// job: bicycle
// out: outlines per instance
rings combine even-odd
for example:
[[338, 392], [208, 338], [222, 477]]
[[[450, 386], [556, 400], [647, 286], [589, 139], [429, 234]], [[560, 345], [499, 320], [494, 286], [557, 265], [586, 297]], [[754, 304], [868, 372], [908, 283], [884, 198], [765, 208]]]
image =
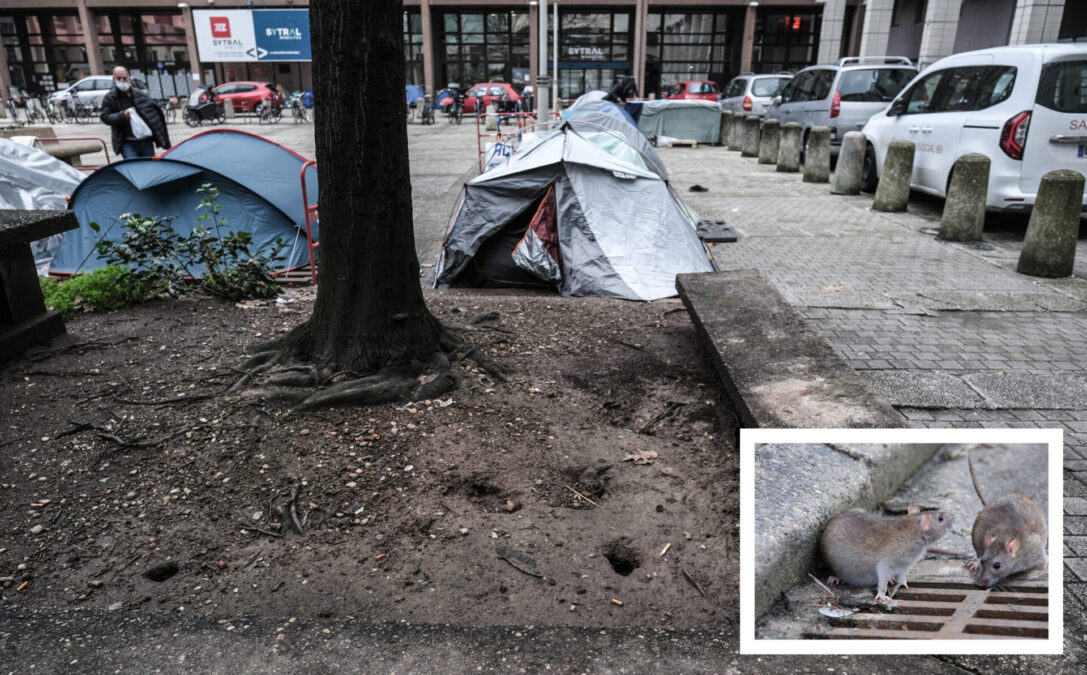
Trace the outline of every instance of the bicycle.
[[421, 114], [421, 123], [425, 125], [429, 124], [433, 124], [435, 120], [434, 109], [431, 96], [428, 94], [424, 97], [424, 102]]
[[293, 119], [295, 123], [306, 123], [310, 121], [306, 109], [302, 104], [301, 97], [301, 92], [295, 92], [285, 104], [291, 109]]
[[257, 106], [258, 124], [276, 124], [282, 119], [282, 108], [273, 104], [271, 99], [266, 99]]
[[41, 102], [39, 98], [28, 98], [26, 101], [26, 112], [25, 112], [27, 123], [31, 124], [36, 123], [42, 123], [46, 121], [46, 116]]
[[165, 99], [158, 102], [162, 110], [166, 124], [172, 124], [176, 118], [177, 97], [171, 97], [170, 99]]
[[19, 125], [24, 122], [20, 122], [18, 115], [18, 108], [16, 102], [13, 98], [9, 98], [7, 102], [8, 112], [12, 122], [12, 124]]
[[64, 122], [65, 118], [65, 115], [62, 109], [55, 101], [47, 99], [45, 103], [45, 111], [50, 124], [56, 124]]

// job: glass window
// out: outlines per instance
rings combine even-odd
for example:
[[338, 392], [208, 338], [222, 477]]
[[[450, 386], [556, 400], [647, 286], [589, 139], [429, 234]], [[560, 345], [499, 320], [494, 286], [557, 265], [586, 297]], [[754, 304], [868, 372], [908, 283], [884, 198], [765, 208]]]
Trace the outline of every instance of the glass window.
[[1045, 64], [1042, 69], [1036, 100], [1037, 104], [1058, 112], [1080, 114], [1087, 113], [1087, 60], [1078, 60]]
[[811, 100], [823, 100], [830, 96], [832, 85], [835, 77], [837, 73], [832, 70], [817, 70], [812, 88], [812, 95]]
[[843, 71], [838, 86], [838, 91], [842, 101], [865, 102], [890, 102], [917, 73], [911, 69], [863, 69]]
[[946, 71], [939, 71], [927, 76], [914, 85], [905, 96], [905, 105], [904, 114], [919, 114], [931, 112], [934, 95], [939, 84]]
[[787, 85], [791, 78], [784, 78], [773, 77], [769, 78], [756, 78], [751, 86], [753, 96], [766, 97], [771, 97], [779, 95], [785, 86]]
[[727, 98], [742, 96], [745, 92], [747, 80], [736, 78], [729, 83], [724, 95]]
[[782, 92], [783, 102], [802, 102], [811, 100], [812, 88], [815, 79], [815, 75], [814, 71], [807, 71], [799, 74], [791, 81], [789, 86]]

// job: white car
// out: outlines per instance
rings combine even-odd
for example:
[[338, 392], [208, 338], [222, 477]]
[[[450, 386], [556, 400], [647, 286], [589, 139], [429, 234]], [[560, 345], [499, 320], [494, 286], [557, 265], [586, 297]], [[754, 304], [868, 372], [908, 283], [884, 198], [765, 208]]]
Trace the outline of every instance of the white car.
[[68, 88], [57, 91], [49, 95], [48, 101], [61, 106], [74, 95], [78, 96], [78, 100], [82, 103], [97, 108], [101, 106], [101, 102], [105, 95], [113, 86], [113, 76], [89, 76], [81, 79]]
[[1070, 169], [1087, 175], [1087, 46], [1073, 43], [997, 47], [953, 55], [934, 63], [912, 80], [887, 109], [873, 116], [863, 128], [868, 143], [863, 182], [866, 189], [874, 189], [891, 140], [910, 140], [916, 148], [911, 187], [920, 191], [945, 198], [955, 160], [968, 152], [989, 156], [991, 163], [987, 209], [994, 211], [1030, 211], [1044, 173], [1058, 169]]

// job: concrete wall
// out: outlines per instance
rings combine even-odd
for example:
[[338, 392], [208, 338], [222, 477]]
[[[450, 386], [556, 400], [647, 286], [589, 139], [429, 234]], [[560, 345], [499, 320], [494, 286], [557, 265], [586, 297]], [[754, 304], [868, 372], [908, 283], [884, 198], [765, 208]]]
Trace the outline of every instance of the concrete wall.
[[1016, 0], [963, 0], [960, 18], [960, 25], [969, 26], [969, 30], [961, 30], [957, 33], [954, 45], [954, 53], [963, 52], [1008, 44]]

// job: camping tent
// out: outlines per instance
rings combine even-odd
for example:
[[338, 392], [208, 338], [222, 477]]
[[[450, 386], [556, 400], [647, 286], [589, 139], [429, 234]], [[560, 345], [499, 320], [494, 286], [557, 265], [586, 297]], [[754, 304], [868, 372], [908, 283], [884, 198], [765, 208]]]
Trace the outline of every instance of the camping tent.
[[405, 87], [406, 103], [414, 106], [419, 98], [424, 98], [425, 95], [423, 91], [419, 86], [412, 84], [406, 84]]
[[564, 119], [575, 129], [585, 135], [591, 132], [603, 132], [618, 136], [635, 151], [639, 154], [643, 162], [663, 179], [668, 180], [668, 175], [664, 164], [645, 136], [622, 107], [599, 98], [588, 98], [601, 92], [589, 92], [576, 100], [563, 114]]
[[517, 153], [507, 165], [474, 178], [464, 188], [435, 270], [434, 283], [437, 287], [488, 285], [556, 287], [562, 295], [652, 300], [675, 295], [675, 274], [712, 271], [711, 262], [695, 231], [692, 217], [659, 174], [610, 154], [566, 122], [557, 132], [528, 150]]
[[[33, 210], [42, 209], [63, 210], [67, 209], [66, 197], [72, 193], [84, 178], [84, 174], [66, 163], [37, 148], [10, 140], [0, 138], [0, 209], [14, 209]], [[31, 247], [39, 274], [45, 274], [64, 234], [56, 234], [32, 243]]]
[[[180, 234], [188, 234], [197, 224], [197, 207], [203, 196], [195, 192], [203, 183], [210, 183], [219, 189], [220, 215], [226, 219], [226, 230], [248, 232], [253, 235], [254, 251], [281, 238], [287, 243], [282, 269], [290, 269], [309, 263], [309, 239], [306, 234], [301, 174], [306, 159], [268, 140], [243, 132], [219, 130], [194, 136], [156, 158], [130, 159], [103, 167], [86, 179], [72, 194], [70, 205], [81, 227], [66, 234], [50, 270], [62, 274], [85, 272], [106, 264], [94, 251], [94, 243], [102, 236], [119, 242], [124, 232], [118, 220], [127, 212], [148, 216], [175, 217], [171, 226]], [[306, 174], [308, 199], [312, 205], [317, 199], [317, 173], [311, 165]], [[98, 234], [89, 227], [92, 221], [102, 228]], [[314, 242], [319, 238], [316, 225], [311, 229]], [[201, 267], [191, 270], [199, 275]]]
[[648, 137], [662, 136], [695, 141], [702, 143], [718, 143], [720, 134], [721, 106], [719, 102], [699, 100], [657, 100], [642, 102], [642, 109], [638, 122], [639, 129]]

